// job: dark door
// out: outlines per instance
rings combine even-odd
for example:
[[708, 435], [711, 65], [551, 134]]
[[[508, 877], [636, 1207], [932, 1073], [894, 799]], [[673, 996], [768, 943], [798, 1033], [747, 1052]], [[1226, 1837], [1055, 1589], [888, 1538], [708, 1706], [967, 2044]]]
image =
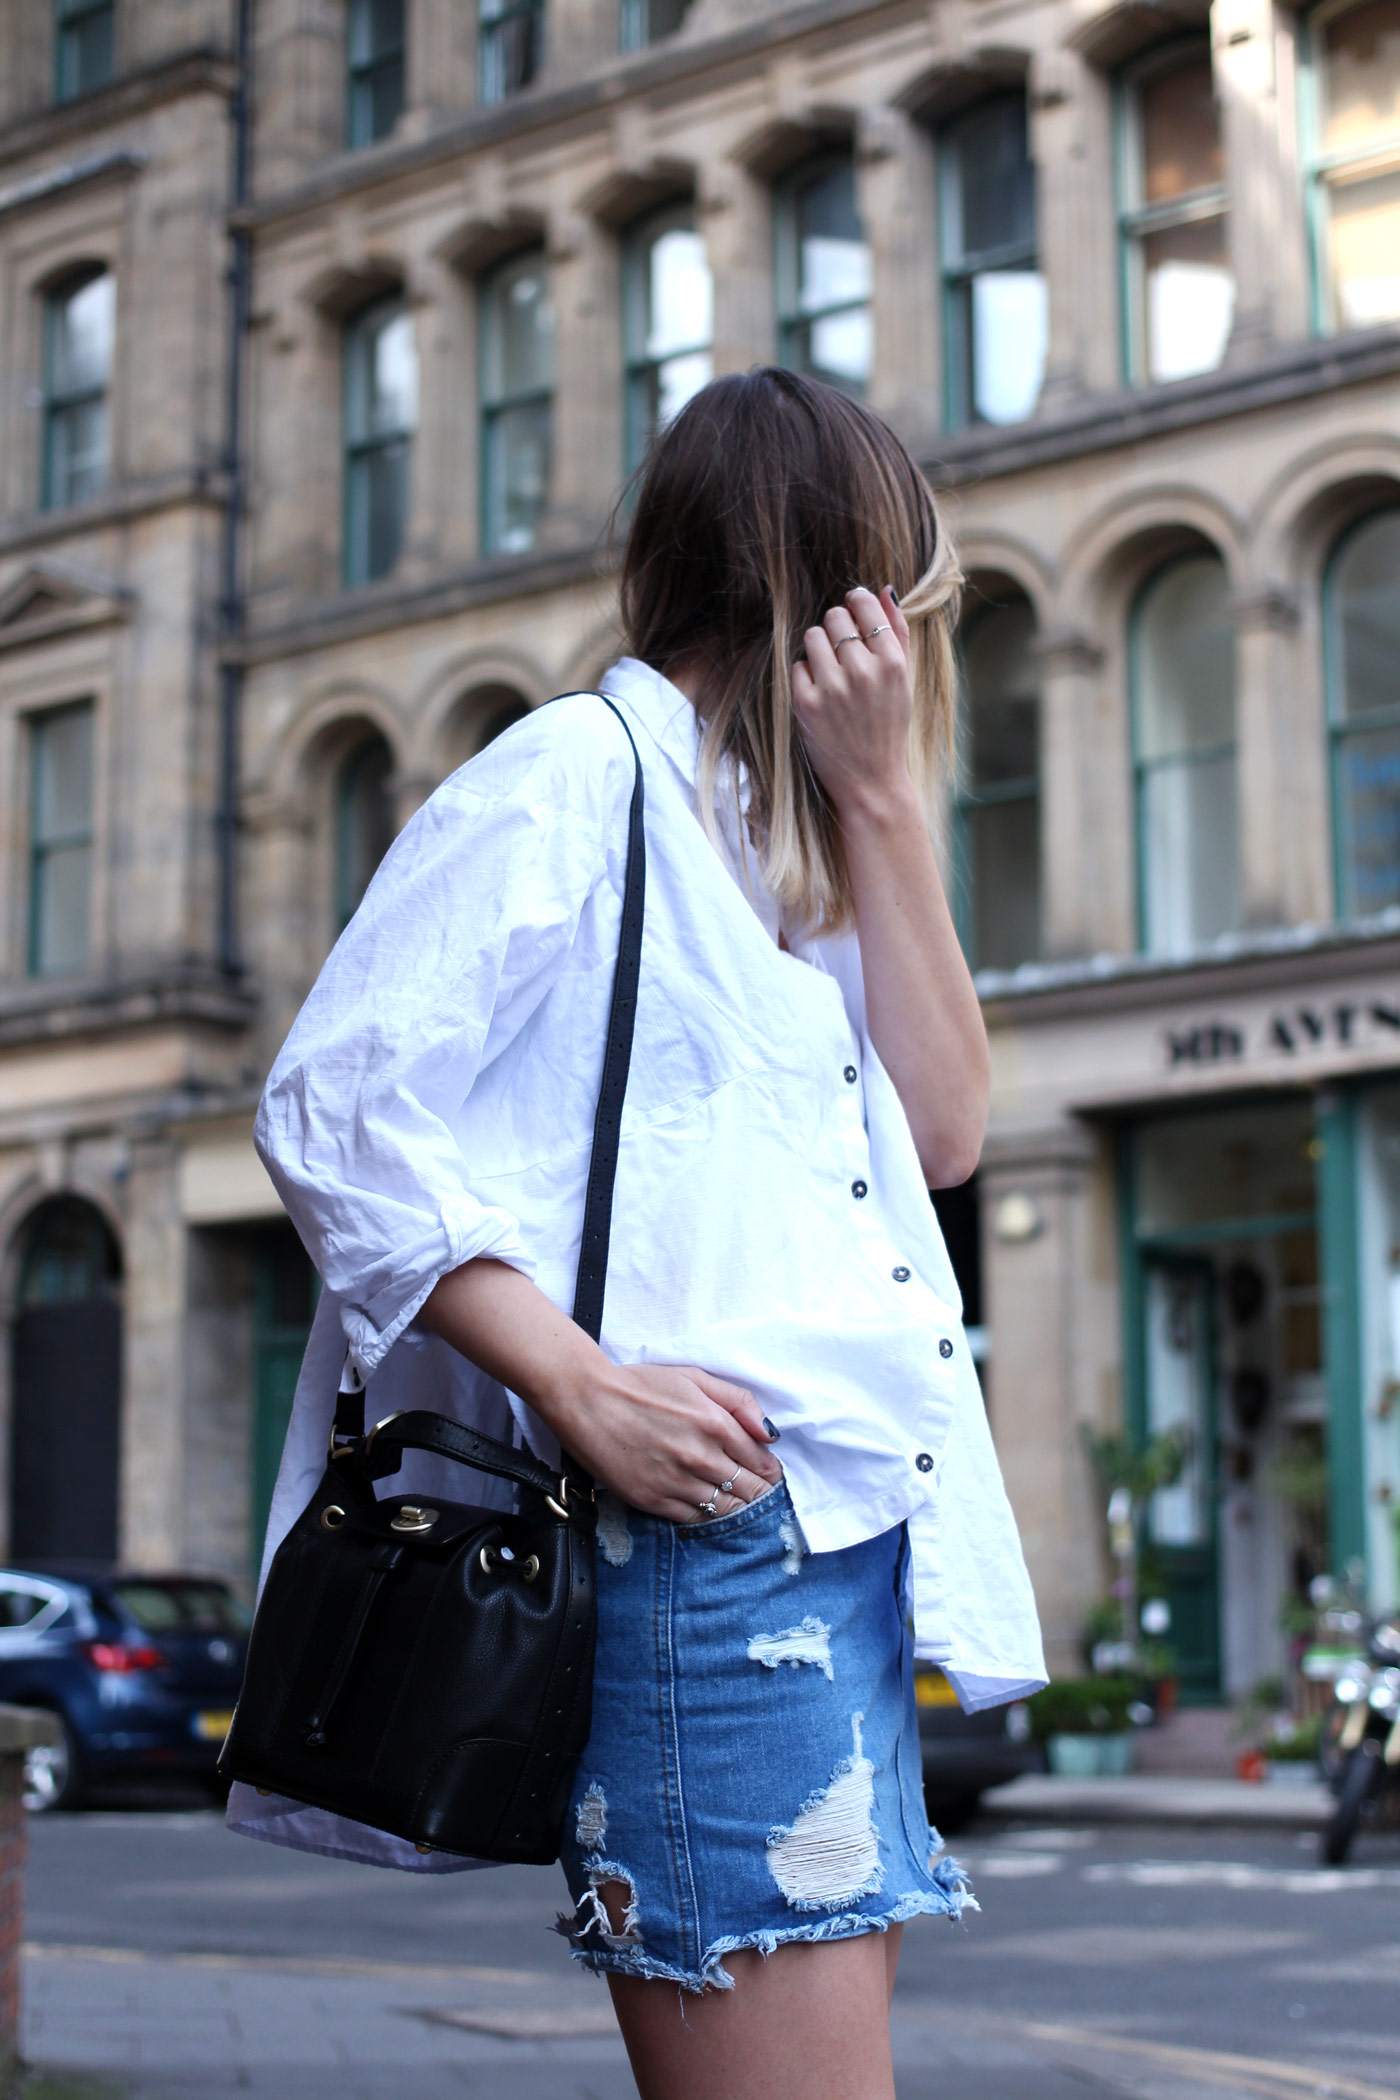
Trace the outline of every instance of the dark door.
[[1144, 1258], [1145, 1427], [1149, 1437], [1181, 1425], [1190, 1433], [1191, 1451], [1179, 1483], [1157, 1491], [1148, 1504], [1145, 1529], [1151, 1558], [1161, 1571], [1172, 1621], [1168, 1638], [1176, 1653], [1182, 1699], [1207, 1701], [1219, 1698], [1221, 1668], [1218, 1521], [1218, 1478], [1215, 1413], [1214, 1266], [1208, 1259], [1152, 1252]]

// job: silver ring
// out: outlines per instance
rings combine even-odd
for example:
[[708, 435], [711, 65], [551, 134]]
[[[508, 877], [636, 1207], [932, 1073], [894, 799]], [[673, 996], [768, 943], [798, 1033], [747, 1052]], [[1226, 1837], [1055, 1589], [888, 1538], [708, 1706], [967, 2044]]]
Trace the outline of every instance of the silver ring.
[[864, 634], [863, 639], [868, 643], [881, 633], [889, 630], [890, 623], [881, 623]]
[[858, 630], [853, 630], [850, 634], [839, 639], [834, 645], [834, 651], [839, 653], [840, 647], [853, 640], [863, 639]]
[[707, 1501], [695, 1505], [702, 1514], [716, 1514], [718, 1504], [713, 1493]]
[[735, 1476], [731, 1476], [728, 1480], [720, 1484], [716, 1492], [718, 1493], [729, 1494], [733, 1492]]

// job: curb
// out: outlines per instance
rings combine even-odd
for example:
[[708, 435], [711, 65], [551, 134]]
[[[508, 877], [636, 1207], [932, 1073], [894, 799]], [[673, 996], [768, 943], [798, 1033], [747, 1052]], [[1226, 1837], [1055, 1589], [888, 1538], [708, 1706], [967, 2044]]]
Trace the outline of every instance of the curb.
[[978, 1809], [979, 1821], [1051, 1820], [1087, 1824], [1145, 1824], [1319, 1831], [1332, 1809], [1332, 1795], [1320, 1781], [1282, 1786], [1190, 1777], [1127, 1776], [1085, 1780], [1028, 1773], [984, 1795]]

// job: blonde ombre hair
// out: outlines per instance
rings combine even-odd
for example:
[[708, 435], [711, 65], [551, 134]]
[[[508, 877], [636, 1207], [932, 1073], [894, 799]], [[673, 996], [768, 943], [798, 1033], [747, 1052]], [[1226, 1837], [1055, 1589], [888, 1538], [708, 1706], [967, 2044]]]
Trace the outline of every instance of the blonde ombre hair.
[[834, 387], [780, 368], [765, 367], [710, 382], [660, 432], [635, 481], [635, 506], [621, 566], [621, 614], [627, 650], [667, 676], [687, 675], [701, 721], [696, 789], [701, 823], [718, 847], [714, 807], [721, 769], [741, 760], [750, 775], [749, 818], [766, 880], [791, 924], [814, 932], [835, 931], [853, 924], [853, 899], [835, 811], [806, 754], [792, 704], [791, 667], [803, 654], [805, 632], [854, 587], [893, 584], [909, 627], [914, 694], [907, 761], [933, 835], [954, 761], [956, 714], [955, 628], [963, 578], [927, 482], [900, 439], [879, 416]]

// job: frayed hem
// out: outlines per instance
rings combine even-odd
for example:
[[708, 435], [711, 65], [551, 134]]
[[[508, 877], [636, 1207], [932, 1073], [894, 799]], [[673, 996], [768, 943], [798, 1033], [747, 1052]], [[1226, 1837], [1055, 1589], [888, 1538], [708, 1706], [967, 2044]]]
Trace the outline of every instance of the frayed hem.
[[644, 1950], [570, 1945], [570, 1957], [597, 1973], [606, 1972], [667, 1981], [697, 1996], [709, 1989], [732, 1990], [736, 1980], [723, 1966], [725, 1956], [752, 1949], [767, 1957], [783, 1944], [847, 1938], [873, 1931], [881, 1932], [916, 1915], [941, 1915], [958, 1924], [963, 1909], [981, 1909], [958, 1862], [942, 1857], [930, 1869], [934, 1889], [909, 1892], [882, 1913], [847, 1913], [783, 1929], [765, 1929], [718, 1939], [706, 1949], [699, 1970], [688, 1970], [660, 1959]]

